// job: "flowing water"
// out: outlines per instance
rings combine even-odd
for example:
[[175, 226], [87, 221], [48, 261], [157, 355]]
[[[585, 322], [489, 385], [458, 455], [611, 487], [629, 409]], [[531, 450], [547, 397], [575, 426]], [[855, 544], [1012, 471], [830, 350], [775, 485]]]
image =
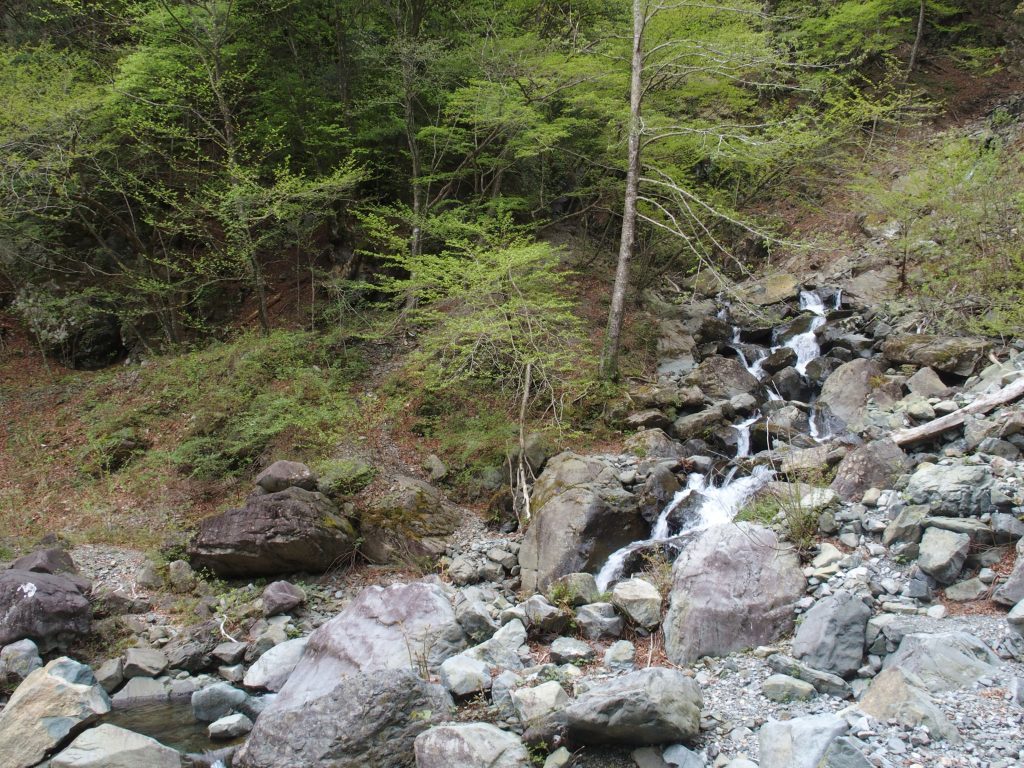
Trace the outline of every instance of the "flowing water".
[[[699, 531], [732, 522], [739, 510], [762, 488], [773, 479], [774, 473], [766, 466], [756, 466], [750, 475], [737, 477], [738, 467], [734, 465], [718, 486], [705, 474], [691, 474], [684, 489], [680, 490], [661, 512], [652, 529], [650, 538], [627, 545], [612, 554], [596, 576], [597, 586], [602, 592], [622, 576], [631, 555], [639, 550], [662, 544], [674, 543]], [[751, 347], [741, 348], [741, 328], [734, 327], [732, 337], [733, 348], [744, 367], [761, 382], [767, 377], [761, 363], [773, 352], [784, 347], [792, 348], [797, 357], [795, 368], [804, 377], [809, 363], [822, 354], [816, 333], [826, 321], [825, 301], [814, 291], [800, 291], [799, 308], [813, 315], [807, 331], [792, 337], [784, 345], [774, 345], [768, 350], [757, 348], [757, 358], [750, 361]], [[762, 416], [758, 413], [748, 419], [733, 425], [737, 432], [736, 460], [751, 456], [751, 428]], [[820, 443], [831, 438], [828, 421], [822, 418], [818, 408], [812, 404], [808, 414], [810, 436]], [[681, 530], [671, 533], [672, 515], [681, 505], [693, 500], [695, 496], [700, 498], [700, 504], [690, 519], [683, 523]], [[765, 390], [769, 400], [780, 401], [781, 396], [766, 385]], [[838, 290], [833, 296], [835, 309], [840, 309], [843, 295]], [[724, 309], [718, 312], [719, 319], [726, 319], [729, 313]]]
[[169, 700], [114, 708], [101, 721], [154, 738], [164, 745], [185, 753], [200, 753], [220, 749], [242, 740], [212, 742], [208, 735], [207, 724], [196, 720], [188, 696]]

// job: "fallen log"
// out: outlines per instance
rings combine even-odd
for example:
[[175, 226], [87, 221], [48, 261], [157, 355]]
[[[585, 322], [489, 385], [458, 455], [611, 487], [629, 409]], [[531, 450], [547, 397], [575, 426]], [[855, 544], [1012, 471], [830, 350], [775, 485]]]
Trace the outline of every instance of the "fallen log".
[[1024, 376], [1022, 376], [997, 392], [979, 397], [970, 404], [951, 413], [918, 426], [895, 431], [890, 437], [900, 447], [920, 442], [937, 436], [950, 429], [962, 426], [967, 415], [982, 413], [986, 413], [996, 407], [1016, 400], [1024, 396]]

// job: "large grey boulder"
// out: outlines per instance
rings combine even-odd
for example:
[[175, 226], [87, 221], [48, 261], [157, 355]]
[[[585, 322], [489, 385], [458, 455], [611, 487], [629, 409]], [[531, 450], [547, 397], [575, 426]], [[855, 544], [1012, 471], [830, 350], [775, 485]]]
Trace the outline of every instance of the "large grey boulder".
[[970, 548], [971, 539], [968, 534], [955, 532], [929, 526], [922, 537], [917, 563], [920, 569], [942, 584], [952, 584], [960, 574]]
[[705, 655], [724, 655], [737, 650], [770, 643], [792, 628], [794, 621], [794, 605], [803, 596], [806, 584], [797, 557], [782, 544], [770, 529], [747, 522], [714, 527], [698, 534], [675, 562], [670, 607], [664, 621], [666, 653], [675, 664], [687, 664]]
[[11, 568], [0, 573], [0, 647], [26, 638], [34, 641], [43, 653], [64, 647], [75, 639], [89, 633], [91, 621], [90, 603], [74, 581], [63, 576]]
[[0, 765], [4, 768], [28, 768], [36, 765], [49, 753], [75, 734], [111, 710], [111, 702], [106, 693], [97, 683], [89, 667], [65, 657], [61, 657], [34, 671], [19, 685], [0, 714]]
[[761, 727], [758, 735], [760, 768], [819, 768], [832, 742], [847, 732], [849, 727], [845, 719], [837, 715], [829, 713], [799, 717], [784, 721], [770, 720]]
[[304, 464], [292, 461], [280, 460], [274, 462], [260, 473], [255, 480], [256, 485], [269, 493], [279, 492], [291, 487], [296, 487], [309, 491], [316, 491], [318, 478], [316, 473]]
[[991, 511], [991, 498], [992, 476], [991, 469], [985, 465], [969, 464], [940, 465], [924, 463], [919, 465], [910, 478], [905, 491], [906, 498], [913, 504], [929, 505], [933, 514], [954, 517], [964, 517], [975, 516]]
[[243, 682], [248, 689], [263, 689], [274, 692], [279, 691], [287, 681], [302, 657], [309, 640], [308, 636], [286, 641], [275, 646], [267, 651], [246, 671]]
[[205, 568], [222, 577], [266, 576], [298, 572], [322, 572], [342, 564], [354, 551], [356, 536], [353, 526], [326, 496], [296, 487], [291, 487], [278, 492], [250, 498], [245, 507], [209, 517], [200, 522], [199, 529], [189, 547], [190, 562], [196, 568]]
[[829, 411], [852, 429], [857, 429], [863, 421], [868, 399], [884, 379], [883, 372], [876, 362], [865, 359], [856, 359], [842, 365], [829, 375], [822, 387], [818, 403], [822, 407], [827, 406]]
[[436, 726], [422, 733], [415, 739], [414, 746], [416, 768], [528, 768], [531, 764], [528, 752], [522, 741], [518, 736], [486, 723], [467, 723]]
[[330, 693], [336, 680], [342, 676], [388, 669], [413, 669], [436, 672], [442, 661], [465, 647], [464, 633], [456, 620], [455, 613], [442, 587], [434, 583], [415, 582], [387, 587], [372, 586], [365, 589], [337, 616], [320, 627], [309, 636], [305, 651], [269, 711], [281, 706], [286, 709], [298, 700], [311, 700]]
[[181, 768], [181, 757], [177, 751], [164, 745], [152, 738], [109, 724], [102, 724], [97, 727], [86, 731], [77, 737], [71, 745], [50, 761], [50, 768]]
[[902, 450], [889, 439], [882, 439], [860, 446], [845, 456], [838, 465], [831, 487], [844, 501], [859, 501], [869, 488], [890, 488], [895, 480], [906, 469], [907, 459]]
[[692, 743], [699, 733], [703, 699], [696, 682], [677, 670], [653, 667], [629, 673], [592, 687], [580, 695], [564, 709], [570, 738], [581, 744], [614, 744], [643, 745], [676, 742]]
[[889, 655], [884, 662], [884, 669], [899, 669], [917, 679], [923, 687], [932, 692], [948, 691], [972, 684], [980, 678], [995, 674], [999, 659], [983, 642], [968, 633], [957, 631], [933, 634], [917, 633], [905, 635], [896, 652]]
[[882, 722], [894, 720], [907, 727], [925, 726], [933, 736], [955, 743], [960, 742], [957, 730], [934, 703], [917, 677], [898, 668], [884, 669], [873, 679], [866, 693], [857, 706], [860, 710]]
[[640, 514], [637, 497], [625, 490], [617, 478], [618, 470], [609, 462], [600, 458], [580, 456], [572, 453], [562, 453], [551, 459], [533, 489], [531, 499], [533, 518], [524, 538], [519, 554], [523, 590], [527, 593], [544, 590], [557, 578], [573, 572], [597, 572], [612, 552], [647, 535], [648, 529]]
[[849, 592], [840, 591], [817, 602], [805, 615], [796, 633], [793, 644], [793, 655], [802, 660], [813, 668], [833, 673], [841, 677], [849, 677], [860, 667], [865, 647], [866, 626], [872, 612], [860, 597]]
[[964, 377], [970, 376], [991, 346], [990, 342], [982, 338], [950, 337], [922, 334], [910, 334], [889, 337], [880, 349], [887, 360], [897, 364], [909, 364], [949, 373]]
[[382, 669], [374, 672], [322, 678], [313, 688], [289, 683], [257, 719], [250, 737], [233, 759], [234, 768], [279, 768], [283, 766], [314, 765], [320, 768], [363, 768], [367, 766], [392, 766], [396, 768], [410, 768], [414, 763], [414, 742], [417, 736], [432, 726], [449, 718], [453, 705], [451, 699], [440, 685], [428, 683], [409, 669]]

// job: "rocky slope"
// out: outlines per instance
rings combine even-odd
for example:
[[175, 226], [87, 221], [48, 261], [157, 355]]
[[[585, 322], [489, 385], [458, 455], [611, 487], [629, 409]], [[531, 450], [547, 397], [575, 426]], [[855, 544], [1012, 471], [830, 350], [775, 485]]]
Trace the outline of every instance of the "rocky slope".
[[[0, 573], [0, 673], [14, 691], [0, 715], [0, 766], [228, 764], [248, 768], [279, 766], [716, 766], [720, 767], [1015, 766], [1024, 761], [1024, 521], [1024, 412], [1016, 399], [1024, 371], [1020, 347], [916, 334], [916, 318], [887, 316], [867, 294], [868, 279], [803, 286], [793, 276], [779, 275], [722, 296], [650, 296], [663, 332], [657, 380], [635, 386], [618, 416], [630, 436], [621, 455], [530, 455], [539, 476], [531, 491], [532, 518], [524, 533], [496, 534], [420, 479], [396, 478], [391, 495], [368, 515], [340, 506], [308, 467], [280, 461], [265, 472], [243, 507], [210, 518], [166, 566], [115, 550], [46, 548]], [[107, 714], [154, 703], [185, 709], [221, 751], [167, 750], [159, 727], [133, 736]], [[379, 563], [437, 561], [439, 574], [416, 580], [391, 570], [368, 585], [347, 568], [357, 547]], [[127, 637], [127, 647], [91, 669], [59, 654], [99, 632]], [[167, 617], [165, 594], [191, 597], [202, 620], [189, 627]], [[264, 578], [265, 586], [214, 587], [192, 567], [233, 578]], [[296, 578], [296, 573], [326, 571], [325, 578]]]

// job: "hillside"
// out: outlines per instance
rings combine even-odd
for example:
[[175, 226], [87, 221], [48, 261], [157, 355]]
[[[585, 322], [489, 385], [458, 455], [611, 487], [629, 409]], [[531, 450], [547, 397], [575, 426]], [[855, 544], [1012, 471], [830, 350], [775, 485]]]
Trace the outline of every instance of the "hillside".
[[1008, 768], [1024, 763], [1024, 188], [1024, 17], [1016, 2], [653, 3], [423, 2], [18, 1], [0, 11], [0, 659], [0, 767], [140, 766], [248, 768], [561, 768]]

